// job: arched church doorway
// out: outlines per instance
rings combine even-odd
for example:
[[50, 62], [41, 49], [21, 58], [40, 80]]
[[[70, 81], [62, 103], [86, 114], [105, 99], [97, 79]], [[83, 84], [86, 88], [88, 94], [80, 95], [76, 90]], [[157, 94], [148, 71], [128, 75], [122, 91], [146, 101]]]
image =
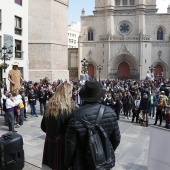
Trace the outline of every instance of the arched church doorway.
[[94, 68], [93, 64], [89, 64], [87, 69], [88, 71], [88, 75], [92, 76], [90, 77], [93, 78], [94, 76]]
[[156, 66], [154, 72], [155, 77], [159, 76], [157, 75], [161, 76], [162, 71], [163, 73], [163, 68], [160, 64]]
[[130, 69], [129, 65], [125, 62], [123, 62], [119, 64], [118, 69], [118, 79], [129, 79], [130, 77]]

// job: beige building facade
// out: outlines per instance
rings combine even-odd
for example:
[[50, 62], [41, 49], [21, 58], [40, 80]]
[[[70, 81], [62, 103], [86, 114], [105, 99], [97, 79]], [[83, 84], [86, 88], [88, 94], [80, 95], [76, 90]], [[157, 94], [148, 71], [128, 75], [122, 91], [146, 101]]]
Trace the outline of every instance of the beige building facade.
[[[103, 66], [103, 68], [100, 75], [102, 79], [114, 79], [118, 78], [123, 79], [127, 78], [138, 79], [144, 79], [151, 66], [155, 67], [154, 72], [155, 76], [159, 75], [163, 72], [164, 77], [170, 77], [170, 71], [169, 67], [170, 63], [170, 7], [167, 8], [167, 13], [161, 14], [157, 14], [156, 0], [95, 0], [94, 15], [89, 16], [85, 16], [85, 11], [82, 11], [81, 22], [81, 31], [79, 41], [79, 58], [80, 62], [85, 57], [89, 62], [88, 71], [91, 76], [99, 76], [97, 69], [98, 64]], [[79, 76], [81, 72], [81, 65], [79, 61]]]
[[29, 70], [30, 80], [34, 81], [38, 81], [46, 76], [52, 81], [60, 79], [64, 80], [69, 78], [68, 65], [68, 48], [67, 50], [68, 42], [68, 31], [67, 24], [68, 16], [67, 12], [68, 8], [68, 0], [29, 0]]

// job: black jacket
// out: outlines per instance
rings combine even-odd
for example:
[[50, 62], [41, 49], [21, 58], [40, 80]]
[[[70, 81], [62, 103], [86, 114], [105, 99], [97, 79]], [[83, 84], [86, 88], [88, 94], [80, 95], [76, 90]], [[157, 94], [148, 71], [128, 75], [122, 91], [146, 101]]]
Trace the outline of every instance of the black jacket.
[[[80, 122], [76, 120], [77, 116], [87, 120], [88, 121], [92, 124], [94, 124], [96, 120], [99, 111], [100, 105], [99, 103], [88, 103], [83, 106], [75, 111], [74, 116], [70, 120], [67, 128], [65, 140], [65, 163], [67, 168], [73, 166], [74, 170], [87, 170], [86, 159], [86, 154], [85, 156], [86, 151], [86, 147], [88, 143], [87, 130]], [[113, 159], [115, 160], [115, 156], [114, 152], [119, 144], [120, 142], [120, 133], [116, 115], [113, 110], [109, 107], [106, 106], [104, 111], [103, 118], [102, 117], [101, 125], [105, 130], [108, 135], [108, 136], [113, 147], [112, 154]]]
[[145, 110], [149, 111], [150, 107], [150, 102], [149, 98], [142, 98], [140, 105], [140, 110], [144, 110], [147, 111]]
[[33, 93], [34, 94], [30, 93], [29, 92], [28, 98], [29, 104], [36, 105], [36, 95]]
[[43, 164], [47, 165], [48, 166], [52, 169], [66, 170], [64, 162], [64, 138], [67, 125], [68, 122], [71, 116], [71, 114], [67, 114], [65, 110], [61, 110], [57, 117], [53, 116], [47, 117], [44, 116], [41, 123], [41, 128], [46, 134], [44, 149], [43, 154]]
[[38, 93], [39, 102], [46, 102], [48, 98], [47, 97], [47, 92], [44, 90], [45, 91], [39, 90]]

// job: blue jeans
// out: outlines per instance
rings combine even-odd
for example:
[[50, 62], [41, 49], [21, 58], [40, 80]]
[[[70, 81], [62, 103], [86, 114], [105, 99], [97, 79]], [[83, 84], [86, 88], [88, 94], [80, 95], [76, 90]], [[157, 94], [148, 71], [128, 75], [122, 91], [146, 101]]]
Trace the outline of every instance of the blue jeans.
[[32, 104], [30, 104], [32, 116], [36, 115], [37, 116], [38, 116], [36, 110], [36, 105]]
[[155, 105], [151, 105], [150, 108], [150, 117], [154, 117], [155, 113]]

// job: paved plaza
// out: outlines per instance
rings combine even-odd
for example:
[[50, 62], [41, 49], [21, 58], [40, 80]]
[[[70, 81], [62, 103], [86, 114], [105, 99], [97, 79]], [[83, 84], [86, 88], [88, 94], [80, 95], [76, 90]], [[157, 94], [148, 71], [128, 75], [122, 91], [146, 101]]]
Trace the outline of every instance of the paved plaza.
[[[142, 127], [138, 124], [134, 123], [132, 125], [131, 120], [126, 120], [122, 114], [120, 118], [119, 124], [121, 133], [121, 142], [117, 150], [116, 151], [116, 164], [115, 168], [112, 169], [115, 170], [147, 170], [148, 150], [149, 146], [150, 132], [150, 127]], [[45, 133], [41, 131], [40, 127], [42, 116], [36, 117], [31, 117], [29, 113], [28, 116], [27, 121], [24, 122], [24, 125], [19, 128], [16, 128], [19, 134], [23, 136], [24, 143], [25, 161], [25, 165], [24, 170], [36, 170], [41, 169], [41, 165], [43, 152], [44, 141], [45, 137]], [[4, 125], [4, 121], [3, 116], [0, 116], [0, 133], [3, 134], [7, 132], [8, 132], [8, 127]], [[155, 120], [149, 119], [150, 123], [148, 124], [153, 124]], [[163, 125], [161, 126], [164, 126], [164, 122]]]

